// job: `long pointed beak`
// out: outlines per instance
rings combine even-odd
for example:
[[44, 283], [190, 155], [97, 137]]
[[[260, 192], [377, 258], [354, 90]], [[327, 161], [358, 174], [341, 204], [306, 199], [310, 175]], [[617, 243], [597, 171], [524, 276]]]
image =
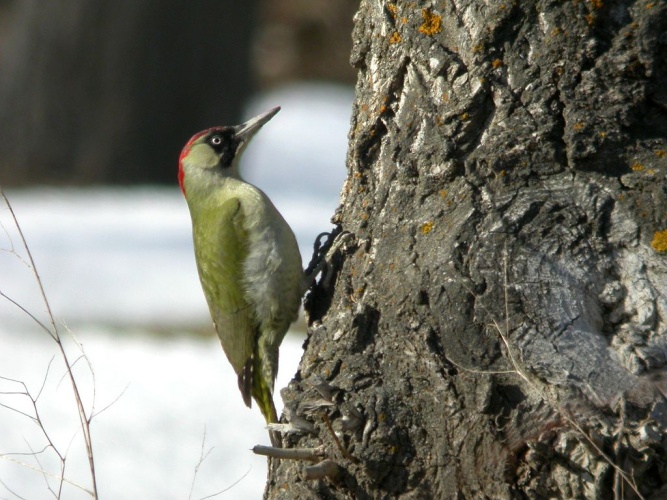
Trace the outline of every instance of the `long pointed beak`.
[[276, 107], [268, 111], [247, 121], [244, 123], [235, 127], [236, 136], [246, 143], [253, 137], [258, 130], [280, 111], [281, 107]]

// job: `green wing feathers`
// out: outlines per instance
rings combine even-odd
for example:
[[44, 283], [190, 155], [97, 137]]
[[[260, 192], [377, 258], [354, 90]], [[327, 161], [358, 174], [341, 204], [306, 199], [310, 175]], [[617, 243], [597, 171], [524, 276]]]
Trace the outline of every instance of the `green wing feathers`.
[[231, 198], [212, 210], [199, 214], [194, 229], [195, 246], [197, 265], [202, 285], [224, 352], [239, 378], [239, 387], [246, 405], [251, 407], [252, 375], [252, 362], [248, 363], [252, 358], [256, 340], [257, 326], [253, 311], [245, 298], [242, 282], [243, 263], [247, 255], [248, 249], [247, 234], [243, 227], [243, 213], [238, 198]]

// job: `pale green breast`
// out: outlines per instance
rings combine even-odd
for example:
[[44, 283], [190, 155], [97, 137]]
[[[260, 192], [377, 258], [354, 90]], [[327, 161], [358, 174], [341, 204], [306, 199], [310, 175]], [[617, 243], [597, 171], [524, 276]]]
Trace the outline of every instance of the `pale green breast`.
[[223, 185], [199, 200], [196, 207], [191, 207], [197, 264], [202, 285], [225, 352], [236, 372], [240, 371], [259, 343], [266, 354], [271, 380], [275, 377], [278, 347], [290, 325], [297, 317], [303, 289], [303, 275], [301, 258], [294, 233], [265, 194], [255, 187], [235, 179], [228, 178]]

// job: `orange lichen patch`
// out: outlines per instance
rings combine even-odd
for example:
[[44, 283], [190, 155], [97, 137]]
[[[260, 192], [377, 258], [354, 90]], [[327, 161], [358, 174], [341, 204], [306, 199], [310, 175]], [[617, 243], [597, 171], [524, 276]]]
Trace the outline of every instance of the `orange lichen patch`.
[[440, 196], [440, 197], [444, 198], [448, 195], [448, 191], [446, 190], [440, 190], [439, 194]]
[[598, 136], [603, 139], [606, 138], [607, 134], [606, 132], [600, 132], [599, 131]]
[[472, 47], [472, 52], [475, 53], [479, 53], [484, 51], [485, 47], [484, 43], [480, 43], [475, 45]]
[[645, 167], [641, 164], [637, 162], [635, 162], [631, 167], [632, 170], [635, 171], [640, 172], [645, 170]]
[[396, 31], [394, 31], [391, 35], [389, 39], [389, 44], [393, 44], [400, 43], [402, 39], [402, 38], [398, 32]]
[[353, 175], [354, 178], [357, 179], [361, 179], [363, 176], [364, 175], [360, 172], [354, 172]]
[[553, 37], [557, 36], [562, 33], [561, 29], [559, 27], [555, 27], [551, 32], [551, 36]]
[[431, 221], [427, 221], [419, 226], [419, 230], [423, 235], [429, 234], [432, 230], [435, 224]]
[[458, 117], [463, 121], [465, 121], [470, 119], [470, 117], [469, 113], [465, 112]]
[[596, 18], [595, 14], [591, 13], [584, 15], [584, 19], [585, 18], [587, 24], [590, 26], [594, 25], [595, 23]]
[[422, 9], [422, 16], [424, 21], [417, 31], [428, 36], [432, 36], [442, 31], [442, 19], [440, 15], [434, 13], [428, 9]]
[[386, 112], [387, 108], [387, 106], [383, 104], [384, 105], [381, 105], [379, 109], [379, 113], [382, 114]]
[[667, 151], [663, 150], [659, 150], [655, 152], [655, 155], [659, 158], [663, 158], [667, 157]]
[[585, 125], [583, 123], [579, 122], [580, 123], [575, 123], [572, 128], [573, 128], [574, 131], [580, 131], [584, 129], [585, 127]]
[[656, 251], [662, 253], [667, 252], [667, 229], [656, 232], [651, 243], [651, 247]]
[[397, 17], [398, 8], [397, 8], [396, 4], [390, 3], [386, 6], [388, 12], [391, 14], [394, 19]]
[[593, 9], [600, 9], [602, 8], [604, 4], [602, 0], [589, 0], [589, 3]]
[[443, 92], [441, 98], [443, 103], [445, 103], [449, 102], [450, 99], [448, 94], [447, 92]]
[[492, 61], [492, 67], [495, 69], [497, 69], [503, 65], [503, 61], [500, 59], [494, 59], [496, 60]]
[[655, 4], [651, 2], [646, 5], [646, 9], [649, 10], [654, 8], [655, 6]]

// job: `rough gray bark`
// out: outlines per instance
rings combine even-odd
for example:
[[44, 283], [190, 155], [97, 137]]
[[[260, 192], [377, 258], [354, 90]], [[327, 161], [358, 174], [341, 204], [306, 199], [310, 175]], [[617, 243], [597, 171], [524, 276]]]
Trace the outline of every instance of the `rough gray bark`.
[[[359, 71], [351, 134], [347, 179], [338, 220], [355, 239], [339, 263], [335, 285], [314, 289], [307, 303], [311, 331], [299, 372], [284, 392], [287, 420], [304, 430], [308, 419], [315, 429], [288, 434], [285, 446], [304, 448], [323, 446], [327, 457], [339, 465], [337, 478], [303, 480], [304, 462], [282, 460], [272, 464], [266, 495], [273, 498], [609, 498], [658, 498], [667, 475], [666, 449], [667, 409], [662, 382], [667, 361], [667, 25], [667, 4], [647, 1], [489, 2], [459, 0], [452, 2], [361, 2], [355, 25], [352, 63]], [[336, 429], [345, 454], [336, 444], [326, 420]]]

